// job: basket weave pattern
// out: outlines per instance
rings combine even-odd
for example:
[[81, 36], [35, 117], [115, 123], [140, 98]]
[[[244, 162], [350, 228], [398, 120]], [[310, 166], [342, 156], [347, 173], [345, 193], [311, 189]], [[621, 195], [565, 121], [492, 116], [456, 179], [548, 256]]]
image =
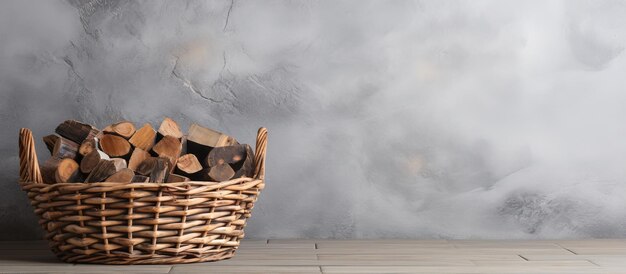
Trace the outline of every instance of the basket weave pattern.
[[49, 242], [51, 250], [63, 261], [75, 263], [128, 264], [164, 264], [215, 261], [232, 257], [244, 235], [243, 229], [260, 192], [264, 187], [264, 168], [267, 138], [266, 128], [260, 128], [257, 136], [254, 178], [240, 178], [222, 182], [144, 183], [116, 183], [112, 182], [43, 184], [39, 169], [32, 134], [27, 128], [20, 131], [20, 185], [27, 193], [35, 212], [40, 218], [40, 224], [46, 232], [45, 237]]

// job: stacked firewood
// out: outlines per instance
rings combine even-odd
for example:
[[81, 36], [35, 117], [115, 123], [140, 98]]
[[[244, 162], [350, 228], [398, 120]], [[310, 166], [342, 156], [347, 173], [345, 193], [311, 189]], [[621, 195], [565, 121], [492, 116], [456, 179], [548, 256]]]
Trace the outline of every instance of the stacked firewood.
[[252, 177], [254, 170], [254, 156], [251, 147], [246, 144], [239, 144], [234, 138], [217, 131], [194, 124], [189, 127], [188, 134], [184, 135], [177, 123], [169, 118], [165, 118], [156, 131], [148, 122], [137, 129], [132, 122], [124, 121], [110, 125], [100, 130], [91, 125], [69, 119], [61, 124], [55, 129], [55, 134], [45, 136], [43, 140], [51, 154], [50, 158], [41, 165], [42, 175], [45, 183], [102, 182], [151, 182], [155, 183], [195, 181], [223, 181], [243, 177]]

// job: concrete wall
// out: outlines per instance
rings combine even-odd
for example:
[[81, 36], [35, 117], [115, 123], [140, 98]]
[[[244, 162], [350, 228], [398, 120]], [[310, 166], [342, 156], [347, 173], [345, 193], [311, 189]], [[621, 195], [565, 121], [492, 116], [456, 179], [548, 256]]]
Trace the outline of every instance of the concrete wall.
[[230, 133], [245, 143], [253, 143], [257, 127], [266, 125], [270, 131], [266, 189], [246, 230], [251, 238], [310, 237], [343, 238], [409, 237], [414, 238], [565, 238], [626, 236], [626, 54], [626, 3], [619, 1], [170, 1], [15, 1], [0, 1], [0, 187], [0, 239], [28, 239], [40, 237], [39, 229], [24, 194], [17, 187], [17, 135], [19, 127], [33, 128], [40, 153], [45, 149], [39, 138], [52, 132], [58, 123], [71, 117], [101, 126], [123, 119], [157, 124], [165, 114], [186, 125], [194, 121]]

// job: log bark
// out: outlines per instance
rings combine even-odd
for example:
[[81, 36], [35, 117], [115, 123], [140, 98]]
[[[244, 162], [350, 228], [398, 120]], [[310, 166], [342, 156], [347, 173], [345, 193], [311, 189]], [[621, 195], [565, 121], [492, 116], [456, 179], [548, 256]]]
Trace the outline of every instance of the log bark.
[[128, 121], [124, 121], [122, 122], [116, 123], [106, 127], [103, 131], [104, 132], [120, 136], [126, 139], [127, 139], [131, 138], [136, 131], [136, 129], [133, 123]]
[[135, 175], [133, 171], [128, 168], [123, 168], [106, 179], [105, 182], [118, 182], [127, 183], [132, 182]]
[[152, 126], [148, 123], [146, 123], [138, 130], [135, 133], [129, 140], [129, 141], [134, 147], [143, 149], [145, 151], [149, 151], [154, 144], [156, 136], [156, 132]]
[[91, 173], [101, 160], [108, 160], [110, 159], [108, 155], [101, 151], [96, 149], [97, 150], [94, 150], [88, 154], [81, 160], [80, 167], [81, 172], [87, 174]]
[[180, 155], [182, 148], [180, 141], [178, 138], [169, 135], [164, 137], [151, 149], [160, 157], [167, 158], [170, 162], [170, 168], [169, 173], [176, 165], [176, 163]]
[[181, 175], [175, 174], [169, 174], [167, 180], [168, 183], [179, 182], [186, 182], [191, 180], [187, 177]]
[[192, 124], [188, 131], [187, 140], [187, 153], [193, 153], [199, 159], [205, 159], [208, 154], [212, 148], [216, 147], [227, 146], [231, 145], [238, 144], [236, 140], [233, 138], [220, 132], [210, 129], [202, 127], [196, 124]]
[[217, 182], [226, 181], [230, 179], [235, 175], [235, 171], [231, 168], [229, 164], [223, 163], [209, 168], [209, 170], [208, 175], [211, 180]]
[[43, 141], [50, 152], [51, 154], [52, 155], [54, 147], [57, 141], [60, 137], [59, 136], [55, 134], [51, 134], [43, 137]]
[[127, 140], [122, 137], [116, 135], [108, 134], [104, 134], [99, 142], [101, 149], [108, 155], [112, 157], [123, 157], [129, 155], [131, 151], [131, 145]]
[[79, 147], [78, 153], [83, 156], [83, 157], [87, 155], [97, 148], [97, 140], [94, 136], [94, 138], [88, 138], [83, 141]]
[[77, 157], [79, 146], [78, 144], [68, 139], [61, 137], [59, 137], [56, 142], [53, 148], [52, 155], [54, 157], [62, 159], [67, 158], [74, 159], [78, 158]]
[[63, 158], [59, 163], [57, 169], [55, 173], [55, 181], [58, 183], [67, 183], [78, 182], [82, 181], [78, 163], [70, 158]]
[[139, 183], [144, 183], [149, 181], [149, 177], [142, 175], [137, 175], [137, 174], [132, 178], [132, 182]]
[[91, 137], [95, 137], [100, 131], [94, 127], [90, 125], [73, 120], [66, 120], [58, 126], [54, 131], [61, 136], [66, 138], [78, 144], [82, 143], [86, 138]]
[[197, 158], [194, 154], [186, 154], [178, 158], [177, 165], [177, 171], [182, 174], [188, 176], [192, 174], [194, 174], [202, 170], [203, 168]]
[[98, 163], [89, 174], [85, 180], [86, 183], [97, 182], [103, 182], [109, 177], [117, 172], [123, 168], [119, 165], [120, 161], [112, 160], [100, 160]]
[[166, 158], [156, 157], [152, 157], [143, 161], [135, 171], [141, 175], [148, 176], [150, 182], [159, 183], [166, 182], [166, 178], [169, 170], [169, 160]]
[[176, 138], [179, 139], [183, 137], [183, 134], [178, 124], [172, 119], [168, 117], [166, 117], [162, 122], [158, 130], [158, 132], [161, 136], [162, 137], [167, 136], [171, 136]]
[[147, 152], [140, 148], [135, 148], [132, 153], [130, 158], [128, 162], [128, 168], [134, 171], [136, 171], [136, 170], [141, 163], [146, 159], [151, 157], [150, 153]]

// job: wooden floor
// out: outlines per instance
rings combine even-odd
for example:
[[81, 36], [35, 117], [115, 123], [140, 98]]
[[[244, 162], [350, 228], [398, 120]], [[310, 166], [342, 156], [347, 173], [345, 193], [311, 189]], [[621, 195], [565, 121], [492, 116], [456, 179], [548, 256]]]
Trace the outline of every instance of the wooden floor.
[[626, 239], [610, 240], [503, 241], [447, 240], [270, 240], [245, 240], [233, 259], [217, 262], [180, 265], [132, 266], [76, 265], [59, 262], [47, 249], [46, 243], [38, 241], [34, 242], [0, 242], [0, 273], [109, 273], [113, 272], [126, 273], [626, 273]]

